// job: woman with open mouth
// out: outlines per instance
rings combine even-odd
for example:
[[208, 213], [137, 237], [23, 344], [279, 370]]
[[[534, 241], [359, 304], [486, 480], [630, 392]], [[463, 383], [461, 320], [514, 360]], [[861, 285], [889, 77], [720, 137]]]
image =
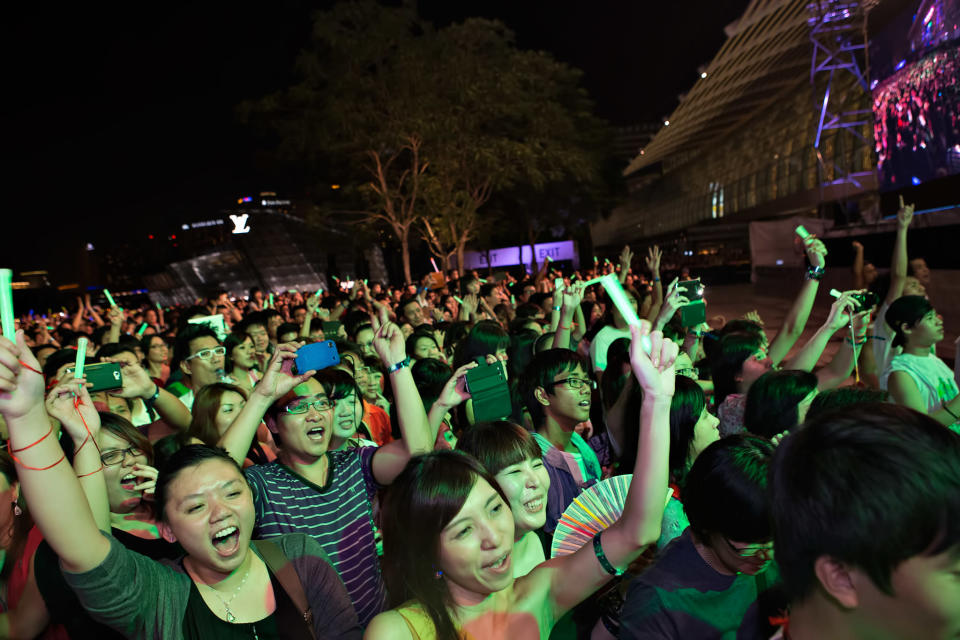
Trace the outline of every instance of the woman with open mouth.
[[[632, 365], [646, 397], [639, 424], [641, 445], [632, 481], [621, 518], [575, 553], [548, 560], [517, 580], [513, 574], [514, 516], [499, 483], [472, 457], [461, 452], [437, 452], [413, 459], [388, 491], [384, 501], [384, 569], [395, 608], [375, 617], [364, 634], [367, 640], [479, 638], [547, 638], [557, 619], [619, 573], [658, 537], [667, 487], [669, 442], [669, 413], [675, 375], [673, 364], [679, 348], [656, 332], [650, 335], [648, 322], [641, 327], [633, 327]], [[648, 333], [653, 345], [650, 357], [642, 350], [640, 338]]]
[[546, 520], [547, 495], [550, 487], [550, 478], [537, 443], [524, 428], [512, 422], [499, 421], [474, 424], [457, 442], [457, 450], [474, 456], [494, 478], [501, 492], [505, 495], [514, 519], [514, 543], [512, 553], [513, 577], [518, 578], [524, 576], [545, 560], [543, 546], [535, 532], [543, 528]]
[[[35, 520], [60, 561], [64, 577], [93, 617], [128, 638], [300, 638], [310, 636], [309, 623], [317, 637], [358, 638], [359, 626], [343, 586], [316, 541], [304, 536], [282, 536], [267, 544], [250, 542], [254, 518], [252, 493], [237, 463], [221, 450], [196, 444], [177, 451], [158, 476], [155, 490], [160, 534], [169, 542], [179, 542], [186, 554], [176, 566], [161, 564], [129, 549], [101, 530], [109, 526], [109, 502], [103, 462], [95, 443], [99, 420], [84, 385], [75, 385], [75, 398], [64, 394], [59, 399], [70, 403], [80, 419], [73, 423], [71, 437], [79, 441], [72, 469], [52, 432], [43, 401], [44, 386], [38, 363], [26, 345], [22, 332], [17, 333], [17, 344], [0, 337], [0, 410], [10, 430], [10, 446], [20, 473], [21, 486]], [[123, 458], [134, 452], [122, 451]]]

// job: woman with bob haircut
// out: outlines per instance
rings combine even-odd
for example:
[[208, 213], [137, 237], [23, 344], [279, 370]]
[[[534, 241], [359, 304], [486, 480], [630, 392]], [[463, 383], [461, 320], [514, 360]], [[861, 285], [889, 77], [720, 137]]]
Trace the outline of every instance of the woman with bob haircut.
[[506, 498], [514, 518], [515, 528], [512, 561], [514, 578], [521, 578], [545, 560], [543, 546], [535, 532], [543, 527], [546, 521], [547, 496], [550, 485], [549, 473], [543, 462], [539, 446], [527, 431], [515, 423], [504, 421], [477, 423], [467, 431], [458, 442], [457, 449], [476, 458], [496, 481], [499, 490]]
[[[542, 563], [521, 579], [514, 579], [512, 564], [515, 524], [508, 502], [495, 479], [474, 458], [459, 452], [437, 452], [412, 459], [384, 499], [384, 566], [395, 608], [375, 617], [364, 634], [368, 640], [486, 638], [546, 638], [557, 619], [619, 573], [658, 537], [667, 485], [667, 461], [669, 442], [669, 409], [675, 375], [672, 367], [679, 348], [645, 323], [632, 329], [634, 344], [632, 364], [646, 398], [640, 421], [641, 450], [621, 518], [577, 552]], [[641, 349], [641, 337], [648, 334], [653, 344], [650, 357]]]
[[[360, 632], [345, 589], [317, 543], [305, 536], [284, 536], [267, 545], [251, 546], [254, 512], [251, 490], [236, 463], [224, 452], [198, 444], [183, 448], [170, 459], [157, 479], [156, 496], [161, 532], [166, 540], [179, 542], [187, 554], [178, 565], [165, 565], [132, 551], [98, 529], [108, 501], [102, 464], [94, 463], [98, 450], [84, 439], [78, 448], [74, 468], [67, 464], [44, 411], [43, 379], [20, 331], [16, 343], [0, 338], [0, 411], [9, 426], [11, 447], [20, 473], [22, 491], [47, 542], [59, 556], [64, 577], [93, 617], [129, 638], [222, 638], [246, 635], [302, 639], [310, 633], [304, 627], [310, 619], [316, 636], [356, 638]], [[80, 429], [87, 430], [97, 423], [92, 401], [81, 383], [74, 398], [63, 394], [83, 419]], [[305, 598], [285, 590], [290, 581], [276, 574], [288, 561], [301, 584]]]

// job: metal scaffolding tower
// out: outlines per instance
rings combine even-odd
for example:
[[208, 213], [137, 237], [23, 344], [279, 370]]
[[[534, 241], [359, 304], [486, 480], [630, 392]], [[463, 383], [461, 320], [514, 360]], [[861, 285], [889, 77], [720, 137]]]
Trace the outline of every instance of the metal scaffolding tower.
[[835, 131], [834, 144], [872, 147], [871, 142], [865, 139], [860, 129], [872, 122], [872, 110], [859, 108], [862, 95], [855, 91], [839, 91], [840, 77], [845, 71], [868, 93], [869, 91], [864, 71], [867, 67], [866, 22], [866, 9], [864, 3], [854, 0], [818, 0], [807, 5], [808, 13], [809, 36], [812, 46], [810, 76], [817, 112], [817, 125], [814, 142], [818, 165], [821, 188], [833, 185], [850, 184], [859, 189], [863, 187], [858, 179], [873, 172], [858, 172], [854, 166], [847, 166], [843, 159], [846, 154], [834, 153], [825, 155], [821, 153], [821, 146], [831, 129]]

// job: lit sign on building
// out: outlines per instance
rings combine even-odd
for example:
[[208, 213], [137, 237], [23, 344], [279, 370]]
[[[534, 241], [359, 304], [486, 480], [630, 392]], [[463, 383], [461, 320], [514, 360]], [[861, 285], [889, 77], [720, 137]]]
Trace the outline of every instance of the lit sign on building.
[[245, 234], [250, 232], [250, 227], [246, 224], [249, 217], [248, 214], [235, 215], [231, 213], [230, 218], [234, 224], [233, 234]]
[[[465, 252], [464, 261], [467, 269], [507, 266], [522, 264], [529, 264], [531, 260], [531, 247], [527, 245], [518, 246], [495, 249], [489, 252], [489, 258], [490, 264], [487, 263], [487, 252], [477, 252], [471, 251]], [[541, 262], [548, 257], [556, 261], [566, 260], [577, 262], [576, 250], [573, 241], [560, 241], [562, 242], [545, 243], [533, 245], [537, 261]]]
[[261, 202], [261, 206], [290, 206], [292, 201], [288, 200], [270, 200], [263, 199]]

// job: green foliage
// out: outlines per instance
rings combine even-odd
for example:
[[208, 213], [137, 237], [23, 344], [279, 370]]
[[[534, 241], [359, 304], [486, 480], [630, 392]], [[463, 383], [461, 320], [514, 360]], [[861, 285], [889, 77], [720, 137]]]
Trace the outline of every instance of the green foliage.
[[[368, 0], [339, 4], [316, 17], [313, 45], [301, 54], [297, 67], [302, 81], [286, 90], [241, 108], [245, 116], [277, 134], [279, 155], [302, 169], [324, 171], [317, 184], [336, 182], [349, 186], [337, 193], [339, 208], [352, 211], [360, 222], [388, 224], [407, 252], [409, 233], [416, 223], [432, 252], [443, 259], [454, 252], [461, 258], [467, 243], [485, 236], [501, 219], [482, 210], [493, 194], [519, 192], [547, 194], [561, 185], [565, 191], [593, 191], [604, 185], [601, 175], [609, 137], [606, 125], [592, 114], [592, 103], [580, 85], [581, 73], [542, 52], [517, 50], [512, 33], [502, 23], [476, 18], [438, 30], [420, 20], [409, 7], [388, 8]], [[514, 224], [528, 212], [523, 209], [499, 207]], [[408, 256], [404, 255], [405, 275], [410, 280]]]

